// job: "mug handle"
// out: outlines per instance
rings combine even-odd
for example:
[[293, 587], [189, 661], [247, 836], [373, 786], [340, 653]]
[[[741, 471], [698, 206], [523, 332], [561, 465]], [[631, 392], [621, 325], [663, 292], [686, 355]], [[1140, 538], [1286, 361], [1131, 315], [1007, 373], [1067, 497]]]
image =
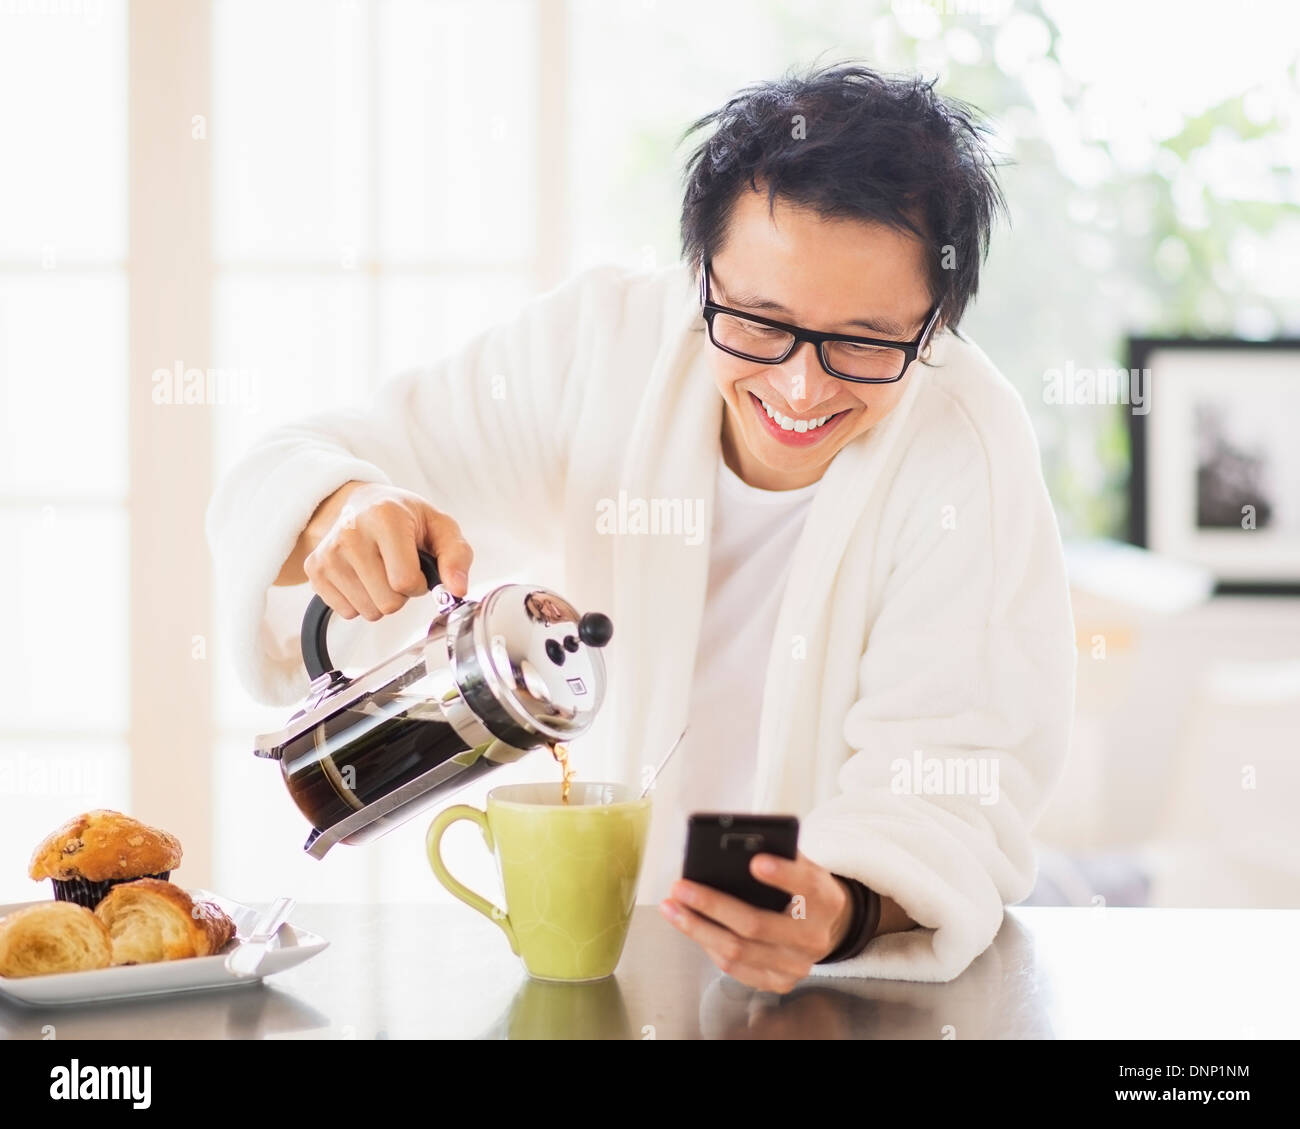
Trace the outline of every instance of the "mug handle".
[[486, 812], [464, 804], [449, 807], [440, 812], [431, 823], [426, 836], [426, 849], [430, 864], [439, 882], [454, 896], [493, 921], [504, 932], [515, 955], [519, 955], [516, 938], [507, 913], [457, 880], [449, 871], [439, 853], [443, 834], [452, 823], [462, 819], [472, 821], [479, 826], [489, 852], [496, 850]]

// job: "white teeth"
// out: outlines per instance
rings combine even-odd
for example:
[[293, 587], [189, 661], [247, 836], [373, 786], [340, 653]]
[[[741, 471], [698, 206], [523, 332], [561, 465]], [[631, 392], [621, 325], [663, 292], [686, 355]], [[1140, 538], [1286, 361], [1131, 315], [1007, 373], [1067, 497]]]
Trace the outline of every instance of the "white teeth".
[[795, 420], [776, 411], [764, 401], [760, 401], [767, 415], [776, 422], [783, 430], [804, 433], [822, 426], [831, 418], [834, 413], [814, 420]]

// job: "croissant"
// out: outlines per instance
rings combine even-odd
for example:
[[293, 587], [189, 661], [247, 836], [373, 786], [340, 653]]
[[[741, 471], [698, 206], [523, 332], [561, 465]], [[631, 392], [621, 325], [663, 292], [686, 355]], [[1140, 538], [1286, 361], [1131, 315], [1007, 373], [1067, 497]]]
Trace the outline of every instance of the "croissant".
[[150, 878], [115, 885], [95, 908], [94, 914], [106, 927], [111, 939], [113, 965], [136, 964], [211, 955], [222, 949], [235, 933], [235, 923], [215, 903], [193, 900], [186, 891], [169, 882]]
[[13, 912], [0, 920], [0, 976], [16, 978], [55, 973], [83, 971], [107, 968], [110, 964], [112, 951], [109, 933], [104, 925], [90, 910], [70, 902], [53, 901], [30, 906]]

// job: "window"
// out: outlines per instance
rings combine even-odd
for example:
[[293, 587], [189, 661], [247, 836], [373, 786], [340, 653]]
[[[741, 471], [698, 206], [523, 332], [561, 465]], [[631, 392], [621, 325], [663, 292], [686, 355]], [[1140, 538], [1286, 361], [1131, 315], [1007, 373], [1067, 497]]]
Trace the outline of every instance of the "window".
[[[213, 361], [216, 370], [241, 375], [252, 396], [213, 409], [217, 475], [266, 427], [319, 408], [365, 401], [379, 382], [403, 370], [435, 361], [563, 271], [563, 264], [545, 263], [535, 215], [548, 175], [539, 164], [539, 22], [550, 7], [523, 0], [358, 3], [309, 0], [214, 0], [212, 29], [213, 271]], [[301, 851], [310, 828], [291, 803], [275, 764], [251, 756], [253, 734], [280, 728], [290, 711], [256, 707], [235, 680], [218, 624], [213, 625], [217, 737], [213, 760], [215, 886], [266, 899], [291, 888], [298, 898], [444, 898], [423, 857], [424, 821], [415, 820], [361, 850], [340, 845], [319, 863]], [[475, 851], [459, 869], [465, 880], [487, 890], [493, 880], [485, 852]]]
[[0, 802], [9, 861], [0, 870], [0, 902], [42, 896], [26, 877], [24, 853], [67, 817], [92, 806], [126, 806], [131, 782], [128, 751], [129, 651], [127, 383], [127, 25], [125, 0], [108, 0], [84, 11], [5, 10], [0, 18], [0, 148], [7, 172], [0, 179], [0, 547], [0, 590], [8, 594], [0, 660]]

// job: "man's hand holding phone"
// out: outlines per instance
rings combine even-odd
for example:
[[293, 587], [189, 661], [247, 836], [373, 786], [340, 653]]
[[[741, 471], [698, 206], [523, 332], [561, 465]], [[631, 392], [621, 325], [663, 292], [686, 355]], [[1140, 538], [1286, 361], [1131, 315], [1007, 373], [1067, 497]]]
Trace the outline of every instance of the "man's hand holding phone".
[[[773, 835], [771, 845], [791, 858], [767, 851], [746, 852], [745, 836], [764, 837], [765, 825], [775, 817], [694, 816], [688, 841], [686, 875], [710, 876], [710, 881], [743, 891], [746, 887], [723, 861], [728, 849], [747, 860], [747, 875], [784, 893], [767, 903], [788, 902], [782, 910], [762, 908], [743, 898], [686, 876], [674, 883], [669, 898], [660, 903], [661, 912], [673, 925], [699, 944], [718, 968], [751, 988], [783, 994], [792, 990], [818, 962], [836, 950], [852, 922], [852, 900], [843, 881], [793, 848], [798, 826], [792, 819], [794, 835]], [[751, 887], [746, 896], [757, 897]]]

